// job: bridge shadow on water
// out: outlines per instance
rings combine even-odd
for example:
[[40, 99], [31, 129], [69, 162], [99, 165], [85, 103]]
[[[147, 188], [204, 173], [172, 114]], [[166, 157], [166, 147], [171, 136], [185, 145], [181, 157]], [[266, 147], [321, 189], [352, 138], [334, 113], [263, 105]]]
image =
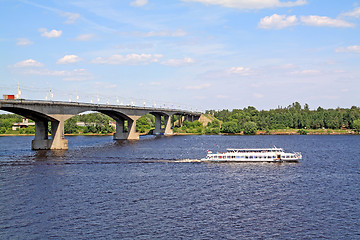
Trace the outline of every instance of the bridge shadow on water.
[[[159, 135], [161, 136], [146, 135], [140, 137], [140, 140], [113, 140], [111, 136], [69, 136], [69, 150], [40, 150], [32, 151], [30, 155], [31, 162], [53, 165], [51, 164], [87, 164], [100, 163], [104, 164], [112, 163], [137, 162], [145, 160], [164, 160], [162, 154], [163, 150], [162, 148], [168, 144], [168, 140], [174, 136], [167, 136]], [[153, 158], [148, 156], [156, 152], [157, 157]]]

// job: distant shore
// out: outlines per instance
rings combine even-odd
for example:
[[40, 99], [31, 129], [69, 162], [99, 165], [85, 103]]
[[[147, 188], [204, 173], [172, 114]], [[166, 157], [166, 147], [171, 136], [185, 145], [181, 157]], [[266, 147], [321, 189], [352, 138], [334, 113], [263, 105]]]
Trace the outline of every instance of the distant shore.
[[[297, 129], [291, 129], [287, 130], [279, 130], [261, 131], [257, 131], [257, 134], [254, 135], [356, 135], [359, 134], [351, 130], [322, 130], [324, 129], [316, 130], [307, 130], [306, 134], [300, 134]], [[245, 135], [242, 133], [221, 133], [219, 134], [208, 134], [209, 135]], [[206, 134], [192, 133], [174, 133], [174, 135], [206, 135]]]

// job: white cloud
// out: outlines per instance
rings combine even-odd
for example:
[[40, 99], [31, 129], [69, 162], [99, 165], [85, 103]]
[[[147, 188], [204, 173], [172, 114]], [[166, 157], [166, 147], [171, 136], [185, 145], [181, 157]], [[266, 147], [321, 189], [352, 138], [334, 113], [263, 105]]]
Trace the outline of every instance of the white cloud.
[[129, 54], [125, 56], [120, 54], [116, 54], [109, 57], [103, 58], [105, 57], [99, 57], [93, 60], [93, 63], [104, 64], [128, 64], [132, 65], [143, 64], [147, 64], [160, 61], [158, 60], [163, 57], [161, 54]]
[[64, 22], [67, 24], [74, 24], [79, 17], [80, 19], [80, 14], [76, 13], [66, 12], [61, 14], [65, 17], [67, 17], [67, 20]]
[[341, 16], [345, 16], [349, 17], [360, 18], [360, 7], [355, 8], [353, 11], [352, 11], [345, 13], [341, 14]]
[[287, 27], [296, 25], [298, 23], [297, 21], [297, 17], [294, 15], [290, 16], [274, 14], [271, 16], [267, 16], [261, 19], [259, 24], [258, 25], [259, 28], [268, 29], [281, 29]]
[[145, 6], [148, 2], [148, 0], [136, 0], [132, 2], [131, 1], [130, 5], [136, 7], [140, 7]]
[[285, 7], [290, 7], [299, 6], [303, 5], [307, 3], [306, 0], [301, 0], [282, 2], [279, 0], [183, 0], [181, 1], [188, 2], [199, 2], [208, 5], [219, 5], [224, 7], [240, 9], [261, 9], [266, 8]]
[[227, 71], [231, 74], [247, 75], [249, 75], [250, 69], [251, 68], [237, 67], [233, 67], [231, 68]]
[[65, 55], [64, 57], [60, 58], [57, 62], [57, 64], [67, 64], [76, 63], [82, 60], [81, 58], [76, 55]]
[[37, 61], [32, 59], [27, 59], [29, 60], [26, 60], [19, 62], [12, 66], [15, 67], [42, 67], [45, 65]]
[[17, 42], [16, 45], [21, 46], [28, 46], [33, 44], [34, 43], [29, 40], [30, 39], [24, 38], [19, 38], [18, 40], [17, 38]]
[[39, 31], [40, 32], [42, 33], [41, 36], [49, 38], [57, 38], [61, 36], [62, 34], [62, 30], [58, 30], [52, 29], [54, 30], [49, 31], [45, 28], [40, 28]]
[[195, 61], [191, 58], [186, 58], [182, 59], [170, 59], [161, 63], [164, 65], [177, 67], [175, 66], [182, 66], [194, 63]]
[[65, 70], [59, 70], [39, 69], [28, 69], [30, 70], [23, 71], [22, 74], [29, 75], [47, 76], [58, 77], [63, 77], [64, 82], [65, 81], [82, 81], [92, 79], [93, 77], [91, 73], [84, 69], [75, 69], [71, 71]]
[[184, 87], [187, 89], [199, 90], [202, 89], [211, 87], [211, 84], [209, 83], [203, 83], [205, 84], [195, 85], [191, 85]]
[[338, 48], [334, 51], [336, 52], [341, 53], [360, 53], [360, 45], [352, 45], [354, 46], [342, 47]]
[[355, 24], [347, 22], [343, 20], [339, 19], [333, 19], [325, 16], [321, 16], [312, 15], [308, 16], [301, 16], [300, 18], [303, 23], [310, 26], [327, 27], [355, 27]]
[[78, 35], [75, 39], [77, 41], [88, 41], [94, 38], [96, 36], [93, 34], [80, 34], [82, 35]]

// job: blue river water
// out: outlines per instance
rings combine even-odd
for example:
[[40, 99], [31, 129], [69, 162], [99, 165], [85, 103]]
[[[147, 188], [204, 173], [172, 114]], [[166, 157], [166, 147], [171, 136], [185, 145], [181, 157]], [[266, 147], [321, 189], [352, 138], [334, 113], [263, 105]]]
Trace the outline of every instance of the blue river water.
[[[0, 137], [0, 239], [7, 239], [360, 239], [360, 136], [327, 136], [199, 136], [143, 137], [137, 142], [113, 141], [111, 136], [79, 136], [69, 137], [69, 151], [31, 151], [31, 137]], [[227, 148], [242, 148], [271, 147], [275, 145], [289, 151], [301, 151], [304, 159], [299, 163], [218, 163], [176, 162], [181, 159], [200, 159], [206, 155], [206, 150], [223, 151]]]

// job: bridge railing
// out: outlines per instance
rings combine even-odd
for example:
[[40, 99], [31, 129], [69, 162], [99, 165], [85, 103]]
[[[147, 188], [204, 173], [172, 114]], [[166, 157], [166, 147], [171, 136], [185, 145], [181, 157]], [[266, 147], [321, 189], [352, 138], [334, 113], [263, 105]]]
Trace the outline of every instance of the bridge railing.
[[185, 113], [194, 114], [198, 115], [203, 113], [202, 112], [183, 109], [178, 108], [162, 107], [156, 107], [129, 105], [131, 104], [124, 105], [118, 104], [119, 105], [112, 104], [86, 103], [78, 102], [74, 102], [47, 100], [37, 100], [17, 99], [11, 99], [7, 100], [0, 100], [0, 102], [9, 103], [31, 104], [36, 104], [45, 105], [50, 104], [54, 105], [75, 106], [84, 106], [102, 108], [118, 108], [129, 109], [150, 110], [164, 110], [172, 112], [178, 112]]

